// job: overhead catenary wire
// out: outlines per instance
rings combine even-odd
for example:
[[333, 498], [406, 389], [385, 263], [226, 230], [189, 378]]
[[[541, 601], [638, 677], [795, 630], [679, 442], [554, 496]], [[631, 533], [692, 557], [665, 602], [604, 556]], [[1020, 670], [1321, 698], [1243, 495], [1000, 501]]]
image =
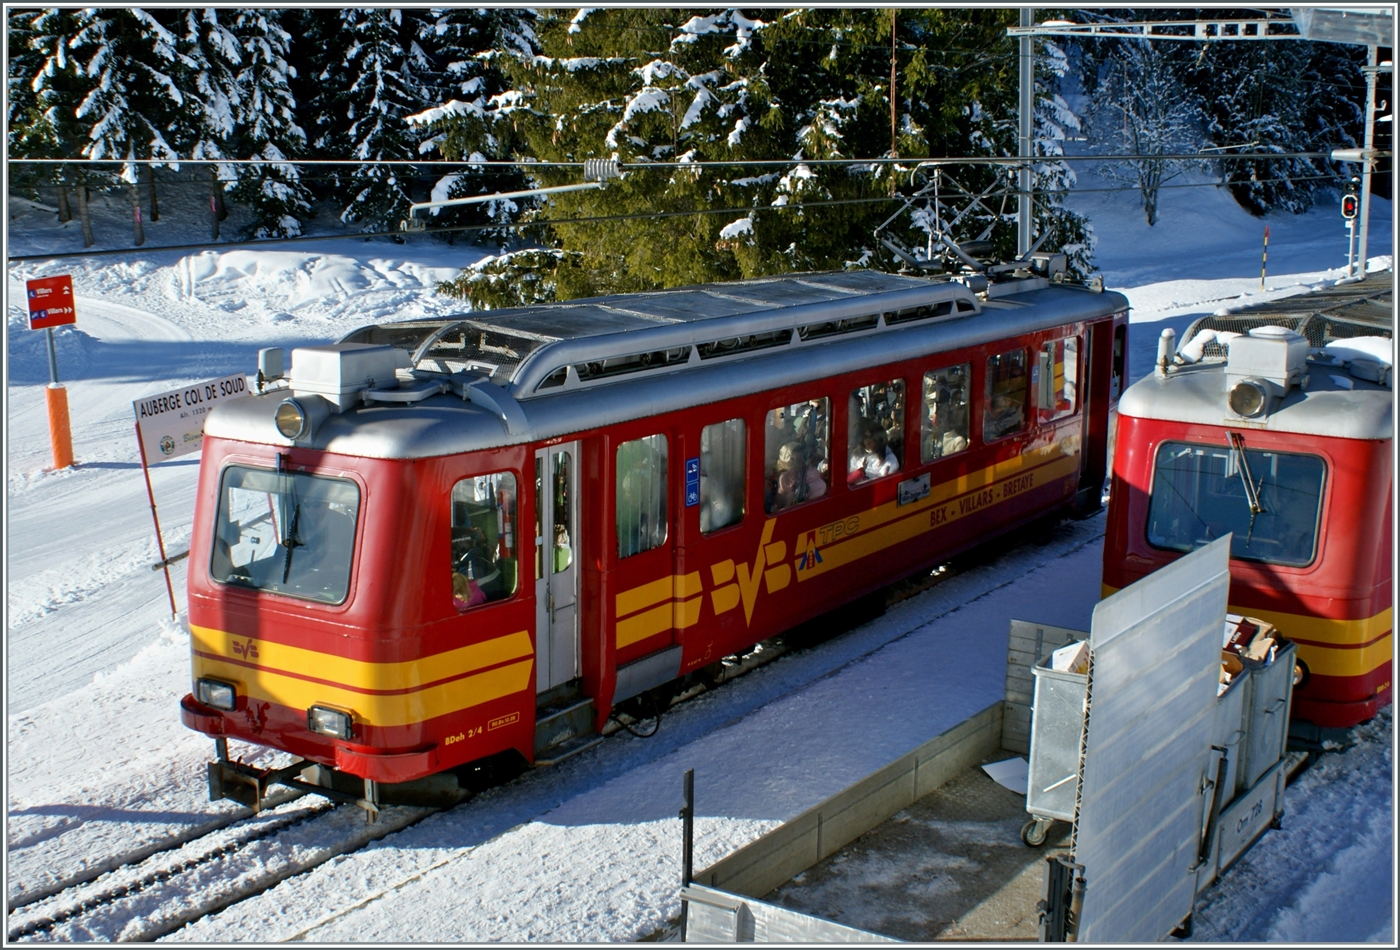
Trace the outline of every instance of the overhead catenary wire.
[[[1009, 165], [1063, 161], [1106, 161], [1277, 160], [1293, 158], [1329, 158], [1331, 151], [1301, 151], [1297, 152], [1254, 152], [1223, 155], [1214, 153], [1130, 154], [1035, 156], [1027, 158], [1012, 156], [953, 157], [947, 156], [907, 157], [740, 159], [685, 161], [663, 161], [645, 160], [620, 163], [625, 171], [722, 167], [783, 167], [797, 165], [873, 165], [974, 164]], [[586, 161], [542, 161], [518, 159], [469, 160], [311, 159], [163, 159], [6, 158], [9, 164], [96, 166], [150, 165], [159, 167], [184, 165], [285, 166], [411, 166], [483, 168], [583, 168]]]
[[[608, 223], [649, 219], [658, 220], [678, 217], [725, 214], [748, 214], [844, 205], [890, 203], [907, 200], [907, 196], [886, 196], [801, 202], [783, 205], [751, 206], [659, 212], [640, 212], [622, 215], [604, 215], [573, 218], [539, 219], [530, 221], [446, 226], [410, 232], [391, 230], [296, 236], [283, 238], [261, 238], [238, 241], [196, 243], [7, 256], [7, 262], [21, 262], [143, 254], [166, 251], [193, 251], [258, 246], [266, 247], [316, 241], [417, 236], [440, 234], [512, 230], [521, 231], [533, 228]], [[1265, 184], [1289, 181], [1338, 180], [1333, 174], [1250, 180], [1236, 183], [1216, 181], [1160, 185], [1158, 190], [1207, 187], [1218, 188], [1238, 184]], [[1135, 192], [1140, 190], [1136, 185], [1098, 188], [1076, 188], [1069, 192], [1037, 192], [1041, 195]], [[995, 194], [1015, 194], [1013, 188]]]

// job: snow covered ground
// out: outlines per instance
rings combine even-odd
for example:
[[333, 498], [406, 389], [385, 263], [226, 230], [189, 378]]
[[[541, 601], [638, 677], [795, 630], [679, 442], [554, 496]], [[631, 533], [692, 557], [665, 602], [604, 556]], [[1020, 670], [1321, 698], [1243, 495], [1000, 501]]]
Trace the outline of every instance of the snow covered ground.
[[[130, 402], [185, 382], [251, 370], [258, 347], [326, 341], [371, 321], [457, 312], [462, 306], [432, 290], [480, 253], [422, 240], [406, 244], [333, 238], [269, 248], [144, 252], [105, 258], [13, 263], [7, 268], [6, 507], [7, 899], [27, 894], [180, 831], [198, 829], [234, 808], [206, 802], [203, 773], [210, 743], [179, 725], [176, 702], [188, 689], [187, 637], [169, 614], [134, 437]], [[703, 866], [1000, 697], [1006, 621], [1010, 616], [1084, 628], [1098, 589], [1100, 519], [1066, 527], [1049, 547], [1021, 549], [906, 602], [883, 617], [814, 651], [786, 657], [671, 714], [652, 741], [621, 736], [554, 769], [534, 773], [171, 934], [178, 940], [623, 941], [648, 936], [678, 911], [680, 774], [689, 766], [697, 771], [697, 865]], [[1284, 830], [1271, 833], [1208, 895], [1198, 911], [1198, 940], [1393, 940], [1392, 726], [1389, 712], [1364, 729], [1355, 749], [1326, 758], [1289, 790]], [[1257, 221], [1209, 187], [1164, 192], [1160, 224], [1147, 229], [1131, 195], [1085, 194], [1074, 203], [1094, 221], [1105, 282], [1134, 303], [1131, 368], [1134, 378], [1149, 369], [1161, 327], [1183, 329], [1195, 316], [1332, 283], [1346, 260], [1345, 234], [1334, 206]], [[50, 473], [43, 389], [48, 378], [42, 336], [25, 328], [23, 280], [71, 272], [80, 324], [57, 332], [60, 374], [69, 389], [77, 467]], [[187, 458], [154, 466], [152, 477], [168, 551], [182, 551], [189, 540], [197, 461]], [[13, 203], [9, 254], [78, 249], [75, 221], [60, 229], [45, 210]], [[110, 939], [147, 932], [140, 915], [95, 928], [47, 931], [49, 939]], [[1373, 203], [1371, 268], [1390, 266], [1391, 207]], [[190, 240], [189, 227], [175, 219], [147, 229], [150, 244]], [[1265, 223], [1271, 228], [1267, 290], [1259, 291], [1259, 256]], [[183, 604], [183, 561], [171, 573]]]

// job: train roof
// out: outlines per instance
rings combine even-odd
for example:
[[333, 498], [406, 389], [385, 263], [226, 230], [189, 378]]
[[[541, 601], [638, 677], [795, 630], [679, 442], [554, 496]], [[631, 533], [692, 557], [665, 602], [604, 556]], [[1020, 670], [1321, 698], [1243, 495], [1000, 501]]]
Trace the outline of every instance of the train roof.
[[[1243, 333], [1264, 326], [1280, 326], [1302, 333], [1312, 347], [1324, 347], [1330, 342], [1360, 336], [1377, 336], [1392, 337], [1394, 317], [1392, 270], [1369, 274], [1362, 282], [1344, 284], [1250, 306], [1247, 310], [1206, 316], [1194, 321], [1181, 336], [1183, 344], [1205, 329]], [[1226, 352], [1219, 344], [1211, 342], [1204, 347], [1205, 358], [1223, 358]]]
[[1381, 440], [1393, 438], [1393, 386], [1372, 381], [1326, 349], [1331, 344], [1362, 338], [1393, 340], [1393, 272], [1371, 275], [1363, 282], [1269, 302], [1242, 311], [1197, 319], [1182, 336], [1183, 348], [1204, 331], [1245, 333], [1265, 327], [1282, 327], [1305, 336], [1309, 349], [1305, 385], [1294, 385], [1263, 418], [1243, 419], [1228, 408], [1228, 393], [1235, 379], [1229, 372], [1226, 346], [1214, 340], [1198, 348], [1203, 353], [1199, 363], [1173, 366], [1165, 375], [1159, 372], [1139, 380], [1126, 390], [1118, 406], [1121, 415], [1168, 421], [1352, 439]]
[[280, 446], [305, 445], [341, 454], [375, 458], [425, 458], [548, 439], [927, 354], [967, 347], [1128, 310], [1124, 296], [1040, 278], [1006, 281], [981, 298], [960, 283], [870, 272], [843, 272], [762, 279], [480, 313], [460, 320], [414, 321], [361, 328], [341, 342], [423, 350], [414, 383], [437, 379], [448, 393], [402, 402], [375, 401], [329, 416], [308, 443], [282, 438], [272, 420], [286, 389], [228, 402], [212, 411], [204, 429], [211, 436]]
[[457, 317], [369, 325], [348, 334], [341, 343], [388, 344], [414, 352], [414, 364], [445, 372], [482, 372], [495, 384], [507, 387], [515, 399], [527, 399], [552, 389], [578, 387], [637, 372], [653, 372], [789, 343], [794, 334], [804, 339], [875, 328], [875, 315], [888, 310], [889, 323], [980, 311], [980, 300], [964, 284], [871, 271], [852, 271], [788, 275], [607, 296], [466, 314]]

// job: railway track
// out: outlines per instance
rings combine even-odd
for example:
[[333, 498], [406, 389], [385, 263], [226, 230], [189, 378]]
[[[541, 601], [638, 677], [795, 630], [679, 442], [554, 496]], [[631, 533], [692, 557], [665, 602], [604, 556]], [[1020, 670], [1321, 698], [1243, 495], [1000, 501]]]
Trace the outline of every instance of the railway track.
[[367, 824], [361, 809], [335, 804], [312, 795], [231, 823], [195, 839], [173, 844], [8, 911], [7, 940], [148, 942], [177, 931], [186, 924], [261, 893], [283, 881], [422, 821], [441, 808], [382, 808], [377, 823]]
[[[198, 824], [182, 832], [130, 851], [93, 862], [81, 872], [66, 876], [55, 882], [11, 896], [6, 901], [7, 914], [91, 882], [118, 869], [139, 863], [155, 855], [170, 851], [255, 816], [253, 809], [242, 807]], [[264, 810], [270, 812], [302, 796], [306, 793], [290, 789], [282, 789], [265, 799]]]

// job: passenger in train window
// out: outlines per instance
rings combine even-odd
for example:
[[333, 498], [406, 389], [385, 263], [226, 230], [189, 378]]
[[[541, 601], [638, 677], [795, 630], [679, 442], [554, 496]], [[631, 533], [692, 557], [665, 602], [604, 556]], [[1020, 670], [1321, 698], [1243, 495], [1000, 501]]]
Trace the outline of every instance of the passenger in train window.
[[924, 410], [921, 428], [921, 458], [924, 463], [965, 450], [969, 444], [969, 416], [967, 398], [970, 364], [962, 364], [927, 373], [924, 377]]
[[451, 498], [451, 558], [454, 605], [460, 610], [507, 597], [514, 593], [516, 585], [516, 566], [514, 544], [514, 527], [516, 488], [514, 475], [507, 472], [461, 479], [453, 487]]
[[480, 528], [471, 527], [464, 536], [454, 542], [454, 549], [461, 552], [456, 559], [454, 566], [456, 572], [462, 574], [482, 591], [489, 601], [504, 596], [504, 583], [492, 553]]
[[772, 409], [767, 416], [765, 426], [765, 511], [771, 514], [823, 496], [829, 489], [829, 400], [823, 397]]
[[861, 440], [852, 453], [848, 470], [848, 483], [857, 484], [889, 475], [899, 471], [898, 461], [886, 442], [884, 434], [880, 429], [870, 426], [862, 433]]
[[555, 538], [553, 548], [553, 572], [558, 573], [568, 569], [573, 561], [571, 544], [566, 526], [562, 524], [555, 524]]
[[452, 577], [454, 606], [460, 611], [467, 609], [486, 602], [486, 596], [473, 580], [460, 572], [454, 571]]
[[857, 484], [898, 472], [902, 466], [904, 421], [904, 380], [892, 380], [858, 388], [851, 393], [848, 416], [848, 484]]
[[814, 500], [825, 495], [828, 490], [829, 475], [830, 465], [828, 459], [822, 458], [808, 464], [806, 468], [805, 482], [807, 495], [807, 500]]

